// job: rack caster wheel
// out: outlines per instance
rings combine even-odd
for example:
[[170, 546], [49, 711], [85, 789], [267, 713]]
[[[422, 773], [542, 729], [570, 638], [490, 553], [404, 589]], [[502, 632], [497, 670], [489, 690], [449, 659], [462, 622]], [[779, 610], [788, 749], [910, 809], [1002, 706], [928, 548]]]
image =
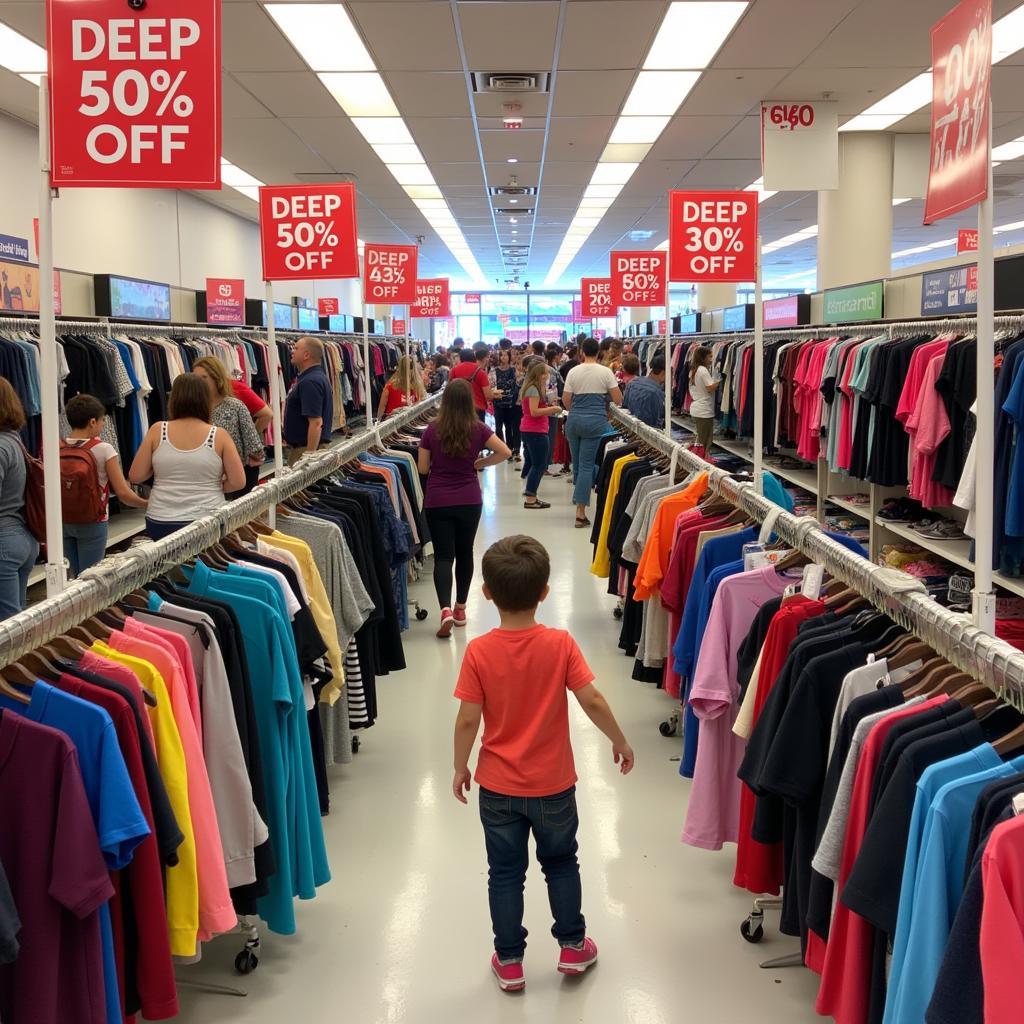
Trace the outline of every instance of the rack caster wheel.
[[670, 737], [674, 735], [676, 730], [674, 724], [669, 721], [663, 721], [659, 726], [659, 732], [664, 737]]
[[257, 955], [250, 950], [246, 949], [239, 952], [236, 957], [234, 963], [236, 971], [240, 974], [246, 975], [255, 971], [259, 963], [259, 959]]
[[760, 918], [752, 915], [741, 923], [740, 930], [741, 935], [747, 943], [755, 944], [760, 943], [764, 936], [764, 929]]
[[416, 611], [416, 617], [417, 621], [423, 621], [427, 619], [429, 615], [429, 610], [421, 608]]
[[361, 741], [358, 735], [352, 735], [352, 750], [353, 754], [357, 754], [360, 751]]
[[613, 615], [616, 620], [620, 620], [623, 618], [624, 612], [622, 608], [617, 606], [613, 611]]

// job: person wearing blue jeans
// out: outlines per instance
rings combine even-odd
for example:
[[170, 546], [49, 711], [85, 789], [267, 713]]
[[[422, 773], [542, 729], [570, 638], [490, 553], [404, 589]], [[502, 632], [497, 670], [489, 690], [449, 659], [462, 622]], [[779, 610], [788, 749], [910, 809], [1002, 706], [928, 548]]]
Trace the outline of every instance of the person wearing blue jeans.
[[545, 384], [548, 372], [546, 364], [538, 358], [530, 364], [521, 390], [522, 416], [520, 427], [520, 435], [525, 454], [522, 472], [525, 483], [524, 494], [525, 498], [524, 507], [528, 509], [550, 509], [550, 504], [539, 500], [537, 496], [540, 483], [549, 464], [551, 452], [549, 426], [561, 412], [560, 406], [545, 404]]
[[105, 557], [108, 533], [108, 521], [92, 523], [63, 525], [64, 552], [69, 564], [71, 578], [77, 578], [83, 570], [96, 564]]
[[544, 875], [554, 924], [550, 932], [561, 946], [573, 946], [584, 942], [587, 927], [582, 912], [582, 889], [577, 854], [578, 816], [574, 786], [564, 792], [544, 797], [512, 797], [480, 788], [479, 801], [489, 868], [488, 896], [497, 956], [505, 962], [524, 958], [528, 930], [523, 926], [524, 908], [524, 887], [529, 861], [529, 837], [532, 829], [536, 844], [537, 857]]
[[608, 430], [607, 409], [609, 401], [621, 405], [622, 395], [614, 374], [608, 367], [597, 364], [599, 345], [595, 339], [587, 338], [582, 345], [583, 362], [571, 370], [566, 379], [562, 402], [569, 411], [565, 429], [566, 437], [570, 447], [574, 478], [573, 500], [576, 506], [576, 528], [584, 528], [590, 524], [587, 514], [594, 483], [596, 456], [600, 439]]
[[5, 377], [0, 377], [0, 620], [15, 615], [26, 607], [28, 576], [39, 552], [39, 545], [27, 528], [24, 510], [27, 473], [25, 453], [19, 433], [26, 423], [23, 406], [11, 383]]

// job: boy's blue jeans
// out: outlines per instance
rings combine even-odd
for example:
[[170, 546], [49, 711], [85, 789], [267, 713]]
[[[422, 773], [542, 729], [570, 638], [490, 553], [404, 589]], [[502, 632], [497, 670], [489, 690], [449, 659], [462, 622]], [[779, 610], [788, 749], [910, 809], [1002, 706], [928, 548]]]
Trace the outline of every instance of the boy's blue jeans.
[[574, 787], [552, 796], [527, 798], [502, 795], [481, 787], [479, 800], [489, 867], [488, 893], [496, 951], [502, 961], [521, 959], [525, 953], [527, 930], [523, 927], [525, 882], [529, 860], [529, 837], [532, 830], [536, 841], [537, 855], [546, 881], [553, 920], [552, 934], [561, 946], [579, 945], [586, 936], [586, 925], [581, 911], [582, 891], [577, 855], [578, 817]]

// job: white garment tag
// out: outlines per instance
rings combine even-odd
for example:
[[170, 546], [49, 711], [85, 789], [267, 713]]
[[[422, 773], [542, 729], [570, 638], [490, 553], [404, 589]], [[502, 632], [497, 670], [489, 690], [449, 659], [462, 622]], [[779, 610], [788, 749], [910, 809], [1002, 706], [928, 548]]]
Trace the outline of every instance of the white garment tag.
[[1024, 814], [1024, 793], [1014, 795], [1012, 802], [1014, 813], [1017, 816]]
[[801, 593], [810, 600], [817, 600], [820, 593], [824, 574], [824, 567], [815, 563], [810, 563], [804, 566]]

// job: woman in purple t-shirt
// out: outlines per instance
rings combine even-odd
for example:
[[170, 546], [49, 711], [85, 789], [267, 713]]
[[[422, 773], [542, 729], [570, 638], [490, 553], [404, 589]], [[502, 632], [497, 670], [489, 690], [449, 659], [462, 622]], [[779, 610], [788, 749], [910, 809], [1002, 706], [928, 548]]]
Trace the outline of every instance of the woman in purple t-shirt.
[[[453, 627], [467, 625], [466, 606], [474, 572], [473, 548], [482, 510], [482, 494], [478, 474], [483, 468], [505, 462], [512, 452], [477, 415], [470, 386], [465, 380], [453, 380], [446, 386], [437, 419], [428, 426], [421, 440], [418, 461], [420, 474], [427, 477], [424, 508], [434, 548], [434, 583], [441, 610], [441, 625], [436, 635], [440, 638], [450, 637]], [[452, 607], [453, 570], [455, 581], [455, 603]], [[490, 455], [481, 455], [486, 448]]]

